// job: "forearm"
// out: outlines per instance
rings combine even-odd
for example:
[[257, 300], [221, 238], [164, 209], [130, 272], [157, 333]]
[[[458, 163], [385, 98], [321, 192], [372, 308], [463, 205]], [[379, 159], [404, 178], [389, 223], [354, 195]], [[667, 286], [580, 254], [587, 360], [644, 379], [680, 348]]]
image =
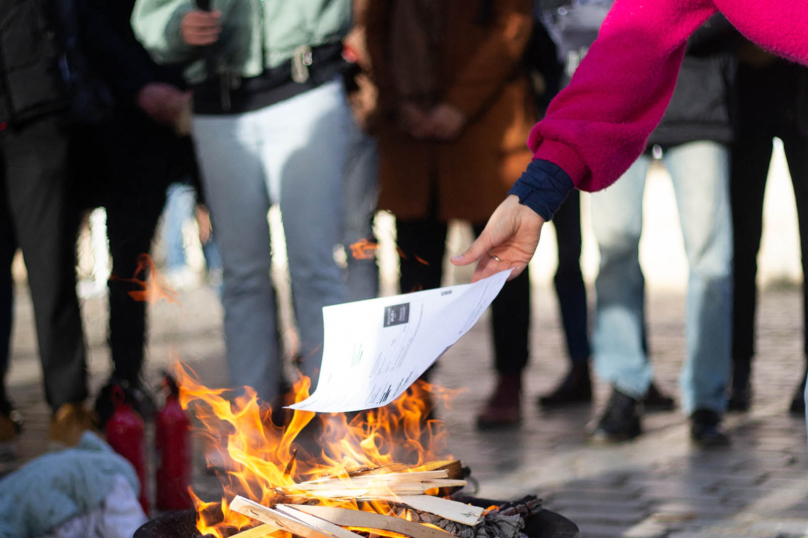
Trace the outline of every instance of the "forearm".
[[648, 3], [631, 0], [617, 0], [602, 27], [598, 38], [577, 70], [569, 86], [550, 104], [545, 119], [533, 128], [528, 143], [536, 158], [554, 163], [563, 169], [577, 188], [589, 191], [601, 190], [614, 182], [644, 150], [648, 137], [661, 119], [673, 92], [688, 37], [716, 10], [710, 0], [658, 0]]

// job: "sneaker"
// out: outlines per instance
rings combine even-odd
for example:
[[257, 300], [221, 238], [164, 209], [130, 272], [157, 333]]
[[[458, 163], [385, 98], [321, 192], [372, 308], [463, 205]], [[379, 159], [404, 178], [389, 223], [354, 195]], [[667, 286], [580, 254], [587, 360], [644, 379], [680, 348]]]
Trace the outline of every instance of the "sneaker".
[[0, 403], [0, 462], [13, 461], [17, 456], [17, 444], [19, 435], [22, 430], [22, 415], [8, 402]]
[[642, 433], [641, 422], [642, 403], [638, 400], [621, 392], [614, 387], [610, 398], [596, 426], [589, 436], [591, 442], [598, 443], [614, 443], [626, 441], [637, 437]]
[[791, 402], [789, 410], [790, 414], [801, 416], [805, 414], [805, 400], [804, 396], [806, 385], [806, 378], [808, 375], [808, 371], [806, 371], [806, 375], [803, 376], [803, 379], [796, 389]]
[[705, 409], [697, 409], [690, 417], [691, 424], [690, 437], [694, 444], [703, 447], [714, 447], [727, 446], [731, 443], [729, 437], [720, 425], [721, 421], [721, 416], [714, 411]]
[[592, 386], [589, 363], [574, 363], [569, 371], [557, 387], [550, 393], [539, 397], [538, 402], [539, 406], [547, 408], [552, 407], [559, 407], [573, 404], [588, 403], [592, 402]]
[[642, 401], [645, 412], [670, 411], [675, 408], [675, 402], [673, 398], [661, 392], [657, 387], [653, 381], [649, 386], [645, 396]]
[[521, 375], [500, 375], [496, 388], [483, 409], [477, 417], [476, 422], [477, 430], [486, 430], [517, 427], [521, 422], [521, 392], [522, 380]]
[[51, 449], [58, 449], [75, 446], [79, 444], [82, 434], [86, 431], [96, 431], [96, 422], [95, 414], [85, 408], [84, 403], [69, 403], [61, 406], [54, 414], [51, 419], [49, 430], [49, 443]]

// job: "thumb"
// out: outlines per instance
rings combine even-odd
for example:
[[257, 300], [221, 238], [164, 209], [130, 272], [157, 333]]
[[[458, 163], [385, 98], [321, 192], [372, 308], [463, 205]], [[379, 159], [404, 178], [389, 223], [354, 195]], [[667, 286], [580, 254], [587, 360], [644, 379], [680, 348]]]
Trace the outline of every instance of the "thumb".
[[450, 259], [452, 263], [457, 266], [463, 266], [468, 265], [480, 259], [481, 256], [489, 251], [493, 246], [487, 231], [484, 231], [474, 242], [467, 251], [460, 255]]

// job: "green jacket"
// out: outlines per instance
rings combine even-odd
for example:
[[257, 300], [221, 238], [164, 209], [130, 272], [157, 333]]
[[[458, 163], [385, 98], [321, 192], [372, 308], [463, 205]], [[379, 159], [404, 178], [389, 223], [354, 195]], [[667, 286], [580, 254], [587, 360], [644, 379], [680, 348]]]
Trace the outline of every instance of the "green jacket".
[[[277, 67], [292, 58], [299, 46], [317, 46], [339, 42], [347, 33], [351, 24], [351, 0], [211, 0], [211, 9], [221, 11], [222, 32], [212, 51], [220, 67], [226, 67], [233, 75], [246, 78], [258, 76], [267, 68]], [[132, 26], [138, 38], [158, 63], [191, 63], [185, 73], [189, 83], [199, 83], [205, 79], [206, 71], [202, 48], [184, 44], [180, 32], [180, 23], [184, 15], [196, 8], [195, 0], [137, 0], [132, 16]]]

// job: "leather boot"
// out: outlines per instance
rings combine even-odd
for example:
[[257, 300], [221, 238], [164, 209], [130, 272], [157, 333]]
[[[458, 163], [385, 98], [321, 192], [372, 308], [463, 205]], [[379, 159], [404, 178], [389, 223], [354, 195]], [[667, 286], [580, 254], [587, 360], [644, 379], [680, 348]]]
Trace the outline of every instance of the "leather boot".
[[791, 402], [789, 410], [790, 414], [801, 416], [805, 414], [805, 401], [804, 396], [806, 385], [806, 378], [808, 375], [808, 368], [807, 368], [801, 382], [796, 389]]
[[496, 388], [484, 407], [477, 417], [476, 425], [479, 430], [485, 430], [517, 427], [521, 422], [521, 402], [522, 380], [521, 374], [514, 375], [500, 375]]
[[595, 428], [590, 434], [590, 440], [595, 443], [615, 443], [630, 440], [642, 434], [641, 419], [642, 405], [640, 401], [614, 388], [610, 398]]
[[645, 396], [642, 401], [645, 412], [670, 411], [675, 408], [675, 402], [673, 398], [663, 393], [659, 390], [653, 381], [649, 386]]
[[690, 416], [691, 426], [690, 435], [693, 442], [697, 445], [703, 447], [714, 447], [727, 446], [731, 443], [729, 437], [720, 425], [721, 417], [717, 412], [705, 409], [698, 409]]
[[590, 373], [589, 362], [575, 362], [566, 375], [557, 387], [550, 393], [539, 397], [538, 403], [542, 408], [559, 407], [567, 405], [583, 403], [588, 403], [592, 401], [592, 383]]

